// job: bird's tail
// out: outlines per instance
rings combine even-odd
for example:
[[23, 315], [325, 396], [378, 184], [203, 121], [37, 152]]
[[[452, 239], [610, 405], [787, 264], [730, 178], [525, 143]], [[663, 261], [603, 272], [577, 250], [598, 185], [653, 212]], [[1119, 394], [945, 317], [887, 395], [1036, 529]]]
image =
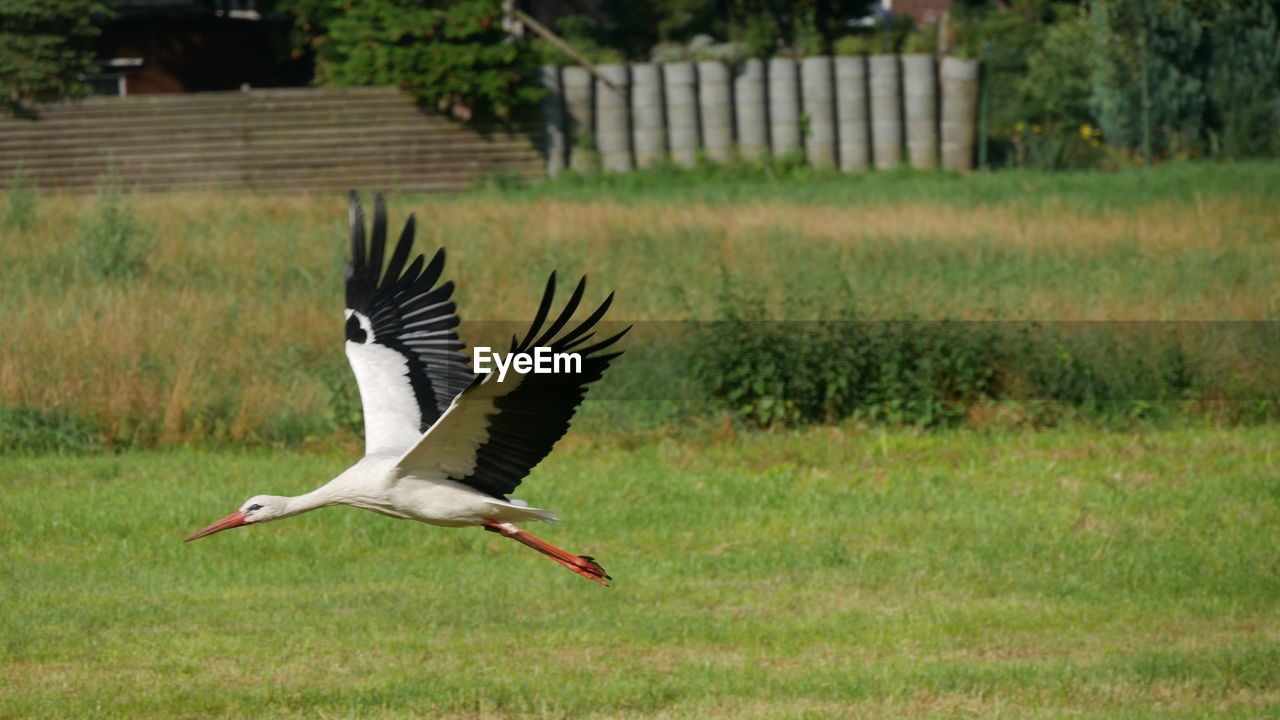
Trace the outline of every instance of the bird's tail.
[[554, 522], [558, 520], [554, 512], [550, 510], [530, 507], [526, 502], [515, 499], [511, 499], [506, 501], [486, 498], [486, 502], [495, 510], [493, 518], [506, 522], [517, 522], [527, 520], [537, 520], [547, 522]]

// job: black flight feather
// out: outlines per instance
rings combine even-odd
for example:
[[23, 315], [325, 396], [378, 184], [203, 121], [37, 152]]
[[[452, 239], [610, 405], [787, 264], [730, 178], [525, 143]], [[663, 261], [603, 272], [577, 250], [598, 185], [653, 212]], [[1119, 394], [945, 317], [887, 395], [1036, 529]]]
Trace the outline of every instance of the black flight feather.
[[[489, 417], [486, 441], [477, 448], [475, 466], [468, 476], [451, 478], [497, 498], [505, 498], [551, 450], [566, 431], [590, 384], [600, 379], [609, 365], [621, 352], [602, 353], [629, 332], [629, 327], [604, 340], [577, 351], [581, 357], [580, 371], [548, 374], [525, 374], [510, 392], [494, 399], [497, 412]], [[513, 352], [532, 352], [536, 346], [548, 347], [552, 353], [564, 353], [594, 335], [592, 329], [602, 318], [612, 301], [612, 295], [585, 320], [559, 337], [554, 337], [565, 325], [580, 303], [585, 287], [585, 277], [549, 331], [539, 336], [539, 331], [549, 312], [555, 287], [555, 277], [553, 272], [529, 333], [518, 344], [513, 337]]]
[[381, 267], [386, 256], [387, 224], [385, 203], [380, 195], [375, 198], [375, 211], [371, 234], [366, 239], [364, 214], [358, 197], [353, 191], [350, 196], [349, 211], [351, 256], [345, 269], [347, 308], [368, 319], [373, 335], [369, 339], [354, 314], [347, 324], [347, 339], [356, 343], [373, 342], [400, 353], [406, 360], [408, 378], [420, 411], [420, 430], [424, 431], [437, 420], [458, 393], [470, 385], [473, 378], [468, 357], [460, 352], [465, 348], [454, 330], [459, 323], [454, 303], [450, 299], [454, 286], [448, 282], [435, 287], [443, 271], [446, 253], [441, 248], [424, 267], [424, 255], [418, 254], [410, 261], [416, 226], [412, 216], [407, 221], [385, 270]]

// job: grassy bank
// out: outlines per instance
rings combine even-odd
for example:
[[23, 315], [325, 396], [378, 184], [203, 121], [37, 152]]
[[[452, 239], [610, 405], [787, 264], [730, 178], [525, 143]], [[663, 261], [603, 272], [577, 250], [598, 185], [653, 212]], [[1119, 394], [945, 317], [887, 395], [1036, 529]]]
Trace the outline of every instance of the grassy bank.
[[[422, 247], [447, 246], [468, 341], [486, 335], [490, 322], [529, 318], [547, 272], [590, 273], [593, 298], [616, 288], [615, 319], [688, 322], [724, 319], [750, 306], [753, 320], [941, 319], [990, 321], [1276, 321], [1280, 313], [1280, 214], [1275, 211], [1280, 164], [1172, 165], [1144, 172], [1043, 175], [1016, 173], [969, 177], [913, 173], [795, 176], [660, 174], [559, 182], [512, 190], [487, 190], [451, 197], [393, 197], [393, 224], [417, 210]], [[0, 371], [0, 419], [12, 447], [68, 447], [80, 442], [143, 446], [201, 443], [326, 444], [359, 428], [354, 392], [339, 346], [345, 199], [338, 197], [263, 197], [215, 194], [106, 197], [33, 196], [7, 192], [0, 284], [4, 289], [6, 324]], [[1205, 366], [1215, 377], [1258, 376], [1255, 356], [1235, 356], [1229, 351]]]
[[0, 458], [0, 543], [5, 548], [0, 596], [0, 717], [815, 718], [819, 717], [1160, 718], [1274, 717], [1280, 710], [1280, 540], [1280, 456], [1274, 427], [1123, 434], [1088, 431], [1017, 433], [867, 431], [849, 427], [703, 441], [658, 441], [600, 448], [578, 436], [534, 473], [519, 496], [560, 512], [567, 522], [534, 529], [551, 542], [598, 557], [617, 579], [614, 588], [599, 588], [515, 544], [479, 530], [442, 530], [341, 507], [181, 545], [178, 540], [258, 492], [300, 492], [340, 469], [346, 459], [327, 454], [171, 452], [73, 458]]

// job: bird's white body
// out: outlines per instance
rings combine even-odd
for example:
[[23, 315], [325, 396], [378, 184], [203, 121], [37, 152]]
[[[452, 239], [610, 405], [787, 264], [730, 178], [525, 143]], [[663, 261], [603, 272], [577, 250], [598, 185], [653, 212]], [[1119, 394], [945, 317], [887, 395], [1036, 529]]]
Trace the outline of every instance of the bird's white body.
[[238, 511], [186, 538], [190, 541], [226, 529], [285, 518], [322, 507], [348, 505], [392, 517], [448, 527], [481, 526], [532, 547], [587, 578], [606, 585], [609, 577], [591, 557], [571, 555], [523, 532], [514, 523], [529, 520], [554, 521], [554, 513], [506, 497], [562, 436], [589, 383], [598, 379], [616, 354], [600, 354], [627, 331], [582, 348], [610, 304], [612, 296], [576, 327], [566, 328], [583, 295], [585, 277], [557, 318], [544, 329], [554, 292], [555, 274], [551, 276], [532, 327], [523, 341], [513, 341], [513, 351], [545, 346], [563, 351], [576, 348], [583, 359], [575, 371], [554, 378], [510, 372], [500, 378], [491, 372], [478, 381], [461, 351], [451, 283], [437, 284], [445, 260], [442, 250], [427, 264], [420, 254], [410, 262], [414, 223], [411, 217], [384, 271], [386, 229], [385, 208], [379, 197], [371, 244], [366, 248], [363, 212], [353, 194], [350, 213], [352, 256], [347, 268], [346, 352], [359, 389], [365, 419], [365, 456], [342, 474], [312, 492], [294, 497], [259, 495], [245, 502]]
[[[368, 510], [394, 518], [414, 520], [438, 526], [457, 527], [483, 524], [488, 521], [517, 522], [532, 520], [555, 520], [552, 511], [528, 507], [517, 501], [503, 501], [444, 477], [420, 477], [402, 474], [398, 463], [401, 457], [393, 454], [376, 454], [366, 456], [327, 484], [307, 494], [287, 499], [291, 515], [317, 508], [341, 504]], [[249, 500], [249, 504], [261, 503], [261, 497]]]

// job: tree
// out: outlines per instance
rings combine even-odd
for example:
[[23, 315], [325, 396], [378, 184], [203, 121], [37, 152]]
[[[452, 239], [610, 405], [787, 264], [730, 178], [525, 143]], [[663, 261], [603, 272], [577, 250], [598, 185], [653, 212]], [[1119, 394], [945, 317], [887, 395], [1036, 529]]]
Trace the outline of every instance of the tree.
[[1021, 92], [1028, 111], [1026, 121], [1046, 124], [1058, 124], [1073, 129], [1093, 121], [1089, 106], [1090, 92], [1090, 64], [1091, 30], [1088, 16], [1082, 7], [1063, 11], [1057, 21], [1047, 27], [1040, 44], [1028, 56], [1026, 74], [1022, 77]]
[[1091, 106], [1109, 142], [1139, 152], [1148, 160], [1157, 152], [1175, 144], [1190, 145], [1200, 141], [1207, 103], [1206, 76], [1209, 65], [1204, 26], [1187, 5], [1174, 0], [1095, 0], [1091, 8], [1094, 30], [1094, 53]]
[[89, 88], [80, 80], [93, 58], [92, 42], [99, 32], [94, 23], [95, 16], [104, 16], [110, 11], [100, 0], [0, 0], [0, 107], [11, 113], [28, 115], [32, 113], [32, 103], [84, 96]]
[[1280, 129], [1276, 120], [1274, 105], [1280, 94], [1280, 42], [1275, 11], [1261, 0], [1242, 0], [1219, 12], [1211, 28], [1212, 60], [1209, 78], [1212, 124], [1217, 153], [1227, 157], [1243, 157], [1255, 155], [1273, 155], [1280, 151]]

